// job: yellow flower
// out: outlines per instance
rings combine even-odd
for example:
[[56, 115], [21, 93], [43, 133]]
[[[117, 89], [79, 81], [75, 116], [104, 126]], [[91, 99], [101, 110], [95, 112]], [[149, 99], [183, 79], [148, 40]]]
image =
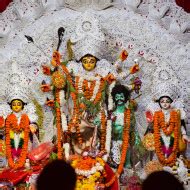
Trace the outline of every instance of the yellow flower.
[[71, 165], [74, 169], [77, 163], [77, 160], [73, 160], [75, 161], [72, 161]]
[[10, 138], [13, 139], [14, 139], [14, 133], [11, 129], [10, 131]]
[[20, 137], [24, 139], [24, 131], [22, 131], [20, 135]]
[[95, 185], [93, 184], [83, 184], [82, 188], [80, 189], [83, 190], [94, 190], [95, 189]]

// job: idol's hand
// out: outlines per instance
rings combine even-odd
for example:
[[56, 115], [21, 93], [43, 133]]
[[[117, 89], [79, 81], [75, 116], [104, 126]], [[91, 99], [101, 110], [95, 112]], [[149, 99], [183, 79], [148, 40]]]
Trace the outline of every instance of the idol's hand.
[[60, 63], [61, 56], [59, 52], [58, 51], [54, 51], [53, 54], [51, 64], [55, 67], [61, 64], [61, 61]]
[[126, 60], [128, 56], [128, 52], [125, 50], [123, 50], [120, 55], [120, 57], [121, 61], [125, 61]]
[[51, 91], [51, 86], [48, 84], [42, 84], [41, 86], [41, 90], [44, 92], [48, 92]]
[[30, 127], [29, 125], [31, 133], [34, 134], [36, 132], [37, 128], [38, 127], [34, 124], [30, 124]]
[[130, 69], [130, 74], [134, 74], [138, 72], [140, 69], [138, 64], [134, 64]]
[[182, 140], [185, 144], [186, 142], [190, 143], [190, 137], [186, 136], [188, 135], [184, 135], [182, 136]]
[[140, 77], [136, 77], [133, 82], [135, 92], [136, 92], [138, 95], [142, 84], [142, 81], [138, 78]]

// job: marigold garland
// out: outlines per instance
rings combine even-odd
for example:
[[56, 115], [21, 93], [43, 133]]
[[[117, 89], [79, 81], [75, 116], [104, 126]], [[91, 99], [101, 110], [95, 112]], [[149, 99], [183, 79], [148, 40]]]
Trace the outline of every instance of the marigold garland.
[[[12, 169], [17, 169], [23, 167], [25, 163], [27, 155], [28, 145], [30, 128], [29, 127], [30, 122], [28, 116], [25, 114], [22, 115], [21, 118], [19, 125], [18, 122], [16, 115], [15, 117], [15, 114], [10, 114], [7, 118], [5, 123], [6, 137], [6, 151], [9, 167], [14, 168]], [[11, 151], [10, 132], [11, 130], [15, 132], [15, 133], [19, 133], [23, 131], [24, 131], [24, 144], [23, 144], [21, 153], [19, 158], [18, 161], [14, 162]]]
[[105, 184], [100, 184], [99, 186], [104, 188], [106, 187], [110, 187], [114, 182], [120, 175], [123, 170], [124, 162], [125, 164], [126, 156], [127, 152], [129, 143], [129, 137], [130, 123], [130, 119], [131, 113], [130, 109], [126, 109], [124, 113], [124, 120], [123, 137], [122, 150], [121, 154], [121, 158], [120, 163], [115, 174], [110, 180], [110, 181]]
[[76, 91], [75, 92], [71, 92], [70, 94], [72, 98], [73, 102], [73, 111], [74, 109], [71, 121], [68, 125], [68, 132], [71, 132], [71, 128], [74, 127], [76, 128], [77, 135], [79, 143], [82, 144], [83, 141], [82, 140], [80, 132], [79, 123], [79, 107], [77, 102], [78, 90], [75, 89], [77, 89], [79, 80], [79, 78], [76, 78], [77, 82], [76, 83], [78, 84], [73, 85], [73, 82], [70, 74], [66, 66], [65, 65], [61, 65], [62, 70], [66, 75], [66, 77], [70, 84], [72, 88], [76, 90]]
[[63, 152], [62, 145], [61, 124], [61, 118], [60, 103], [60, 91], [61, 90], [57, 89], [55, 91], [55, 98], [56, 102], [58, 105], [59, 106], [55, 106], [56, 116], [56, 120], [57, 136], [57, 140], [58, 154], [57, 152], [58, 156], [58, 159], [62, 159]]
[[[82, 89], [84, 93], [85, 98], [89, 100], [90, 100], [91, 96], [92, 97], [94, 89], [96, 83], [95, 79], [94, 81], [88, 81], [85, 79], [84, 78]], [[90, 83], [90, 87], [89, 88], [88, 83]]]
[[107, 121], [105, 113], [105, 112], [102, 108], [101, 113], [101, 131], [100, 146], [100, 151], [104, 151], [105, 149], [106, 135], [106, 125]]
[[[170, 113], [170, 119], [168, 124], [165, 123], [164, 113], [161, 111], [159, 111], [155, 112], [154, 117], [154, 133], [155, 147], [156, 153], [161, 164], [166, 165], [173, 166], [175, 163], [177, 156], [178, 149], [179, 137], [180, 119], [177, 111], [173, 110]], [[166, 136], [172, 135], [173, 132], [174, 136], [174, 142], [172, 150], [172, 152], [168, 158], [165, 158], [163, 151], [162, 153], [161, 144], [161, 136], [160, 132], [161, 128], [162, 130]]]
[[99, 89], [93, 102], [95, 105], [96, 103], [97, 105], [98, 101], [99, 103], [102, 97], [102, 92], [104, 88], [105, 84], [105, 82], [104, 78], [101, 78], [100, 80], [100, 84]]
[[76, 129], [77, 137], [79, 144], [82, 144], [83, 142], [83, 138], [82, 140], [79, 124], [79, 120], [81, 113], [79, 111], [79, 107], [77, 103], [77, 98], [79, 90], [78, 87], [79, 89], [79, 79], [81, 78], [77, 77], [76, 76], [75, 87], [76, 91], [75, 95], [74, 93], [71, 95], [74, 103], [74, 111], [72, 120], [73, 124], [73, 127], [77, 128]]

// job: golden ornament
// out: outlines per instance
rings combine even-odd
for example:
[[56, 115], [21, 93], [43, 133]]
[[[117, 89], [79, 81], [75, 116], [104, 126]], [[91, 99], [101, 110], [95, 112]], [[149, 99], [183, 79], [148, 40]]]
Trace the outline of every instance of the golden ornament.
[[60, 71], [57, 71], [53, 73], [52, 76], [52, 82], [55, 87], [59, 89], [64, 88], [65, 84], [66, 84], [65, 81], [66, 81], [64, 76], [63, 75]]

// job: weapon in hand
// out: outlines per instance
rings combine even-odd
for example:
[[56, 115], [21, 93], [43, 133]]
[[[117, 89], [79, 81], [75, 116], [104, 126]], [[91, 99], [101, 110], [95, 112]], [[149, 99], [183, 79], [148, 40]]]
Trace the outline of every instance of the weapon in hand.
[[58, 39], [59, 37], [58, 41], [57, 50], [58, 52], [61, 45], [64, 34], [65, 30], [63, 27], [60, 27], [58, 30]]
[[41, 47], [34, 43], [34, 41], [32, 37], [27, 35], [24, 35], [28, 42], [29, 43], [35, 44], [33, 45], [42, 52], [45, 56], [49, 58], [49, 56], [45, 53]]

